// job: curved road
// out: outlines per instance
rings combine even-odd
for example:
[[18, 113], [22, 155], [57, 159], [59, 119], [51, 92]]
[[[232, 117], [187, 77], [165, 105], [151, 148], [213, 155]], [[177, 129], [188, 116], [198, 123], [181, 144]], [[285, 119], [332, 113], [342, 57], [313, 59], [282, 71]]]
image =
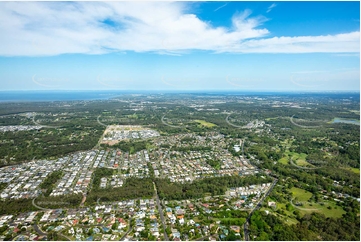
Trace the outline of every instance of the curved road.
[[290, 164], [300, 169], [310, 170], [319, 169], [323, 167], [317, 167], [313, 168], [309, 167], [303, 167], [296, 165], [293, 161], [291, 157], [290, 160]]
[[292, 115], [290, 118], [291, 123], [299, 127], [304, 128], [317, 128], [322, 127], [322, 125], [314, 126], [306, 126], [298, 124], [293, 121], [293, 117], [296, 115]]
[[103, 124], [105, 123], [100, 122], [99, 118], [102, 116], [100, 114], [97, 118], [97, 122], [101, 125], [107, 127], [107, 125]]
[[35, 121], [35, 116], [32, 116], [32, 119], [33, 123], [39, 126], [41, 126], [45, 128], [58, 128], [61, 126], [53, 126], [47, 125], [43, 125]]
[[243, 126], [240, 126], [233, 124], [231, 122], [230, 123], [228, 119], [230, 118], [228, 117], [232, 114], [230, 114], [225, 118], [227, 119], [225, 119], [228, 124], [234, 127], [239, 128], [243, 128]]
[[165, 115], [163, 115], [161, 119], [162, 123], [170, 127], [177, 128], [182, 128], [182, 126], [171, 125], [164, 121], [164, 119]]
[[53, 210], [51, 209], [41, 207], [36, 204], [35, 203], [35, 199], [36, 199], [35, 197], [32, 201], [32, 205], [37, 208], [41, 210], [47, 211], [48, 210]]
[[293, 200], [290, 200], [291, 205], [297, 209], [307, 211], [314, 211], [321, 210], [316, 208], [314, 209], [312, 209], [302, 208], [293, 204], [293, 201], [292, 203]]

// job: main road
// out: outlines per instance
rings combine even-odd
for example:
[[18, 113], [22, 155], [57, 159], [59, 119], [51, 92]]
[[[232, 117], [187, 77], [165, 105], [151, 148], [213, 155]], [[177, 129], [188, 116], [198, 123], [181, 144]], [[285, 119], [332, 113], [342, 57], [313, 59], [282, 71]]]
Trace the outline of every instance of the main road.
[[279, 179], [275, 179], [266, 193], [260, 200], [255, 207], [250, 213], [244, 225], [244, 239], [247, 241], [249, 241], [249, 229], [248, 231], [249, 223], [250, 219], [254, 211], [260, 208], [262, 203], [263, 203], [264, 199], [267, 197], [274, 187], [278, 180]]
[[157, 191], [157, 189], [155, 183], [153, 182], [155, 193], [156, 200], [158, 208], [159, 213], [163, 228], [164, 233], [164, 237], [165, 241], [169, 241], [169, 239], [166, 231], [166, 227], [163, 214], [163, 210], [160, 203], [159, 198]]
[[46, 233], [40, 229], [37, 223], [35, 222], [33, 225], [34, 230], [40, 235], [38, 236], [45, 236], [48, 234]]
[[126, 233], [121, 237], [120, 241], [123, 241], [128, 234], [129, 234], [132, 229], [131, 218], [129, 218], [128, 223], [129, 223], [129, 227]]

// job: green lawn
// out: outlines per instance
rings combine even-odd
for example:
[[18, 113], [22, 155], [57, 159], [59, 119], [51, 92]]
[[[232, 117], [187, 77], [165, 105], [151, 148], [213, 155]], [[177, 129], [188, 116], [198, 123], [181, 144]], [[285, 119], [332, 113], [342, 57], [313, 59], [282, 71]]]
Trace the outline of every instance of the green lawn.
[[288, 163], [289, 158], [288, 157], [284, 157], [282, 158], [278, 161], [282, 164], [287, 165]]
[[246, 218], [222, 218], [220, 219], [216, 219], [212, 220], [215, 221], [220, 220], [222, 222], [220, 223], [225, 223], [230, 222], [232, 224], [244, 224], [246, 222]]
[[302, 166], [309, 163], [306, 162], [306, 160], [307, 154], [303, 153], [290, 152], [288, 153], [292, 155], [292, 159], [297, 165]]
[[284, 222], [289, 225], [297, 224], [298, 222], [298, 220], [296, 218], [288, 216], [282, 215], [277, 213], [276, 215], [284, 221], [282, 222]]
[[[321, 212], [327, 217], [339, 218], [343, 216], [342, 215], [346, 213], [343, 209], [342, 207], [336, 205], [336, 202], [332, 201], [324, 201], [325, 205], [323, 206], [322, 206], [319, 204], [317, 204], [317, 207], [320, 208], [320, 212]], [[331, 206], [331, 209], [328, 209], [329, 206]], [[336, 208], [336, 209], [334, 208], [335, 206]]]
[[273, 118], [266, 118], [265, 120], [267, 121], [275, 119], [278, 119], [280, 117], [275, 117]]
[[194, 222], [198, 223], [198, 222], [202, 221], [197, 217], [193, 217]]
[[[312, 203], [311, 202], [312, 206], [308, 203], [303, 203], [305, 204], [301, 207], [305, 209], [311, 209], [309, 210], [299, 210], [301, 215], [303, 216], [303, 215], [314, 212], [322, 213], [327, 217], [339, 218], [343, 216], [342, 215], [346, 213], [343, 209], [342, 207], [336, 205], [336, 203], [332, 201], [325, 201], [323, 207], [321, 204], [317, 203]], [[331, 209], [328, 209], [328, 207], [331, 207]]]
[[299, 153], [287, 151], [284, 153], [286, 156], [280, 159], [279, 162], [286, 165], [289, 164], [289, 155], [291, 155], [292, 159], [292, 160], [296, 165], [301, 166], [314, 166], [306, 161], [307, 154], [303, 153]]
[[308, 200], [312, 197], [312, 193], [307, 191], [306, 190], [294, 187], [290, 189], [292, 193], [294, 198], [301, 202], [303, 201], [307, 201]]
[[[310, 209], [308, 210], [303, 210], [299, 209], [301, 215], [302, 215], [314, 212], [322, 213], [327, 217], [339, 218], [340, 217], [344, 214], [346, 213], [343, 209], [342, 207], [336, 205], [336, 202], [332, 201], [324, 201], [324, 205], [322, 205], [318, 203], [310, 203], [306, 201], [311, 198], [312, 194], [312, 193], [300, 188], [292, 187], [294, 188], [290, 189], [292, 193], [294, 198], [297, 198], [298, 201], [303, 203], [302, 209]], [[328, 207], [332, 207], [329, 210]]]
[[360, 169], [358, 168], [347, 167], [349, 168], [344, 168], [346, 169], [353, 172], [357, 174], [360, 174]]
[[294, 225], [298, 223], [298, 220], [294, 218], [286, 217], [284, 221], [286, 224], [290, 225]]
[[196, 123], [197, 121], [200, 125], [210, 128], [218, 125], [211, 123], [204, 120], [195, 120]]

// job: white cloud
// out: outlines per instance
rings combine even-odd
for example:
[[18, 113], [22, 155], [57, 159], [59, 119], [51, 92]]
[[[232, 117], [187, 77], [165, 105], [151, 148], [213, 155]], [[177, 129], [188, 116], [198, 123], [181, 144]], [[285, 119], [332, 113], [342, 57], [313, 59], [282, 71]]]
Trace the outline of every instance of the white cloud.
[[[28, 56], [57, 55], [67, 53], [98, 54], [107, 53], [114, 51], [156, 52], [162, 54], [179, 54], [186, 53], [192, 50], [205, 50], [214, 52], [245, 53], [299, 53], [322, 52], [359, 52], [359, 32], [346, 33], [337, 35], [317, 36], [276, 37], [268, 38], [269, 31], [261, 26], [267, 19], [261, 16], [252, 17], [250, 9], [236, 14], [232, 18], [232, 27], [214, 27], [208, 22], [200, 20], [196, 15], [188, 12], [189, 4], [180, 2], [74, 2], [0, 2], [0, 32], [2, 36], [0, 40], [0, 56]], [[115, 24], [112, 25], [106, 24], [107, 21]]]
[[325, 52], [329, 53], [348, 52], [359, 52], [360, 48], [359, 44], [360, 40], [360, 32], [352, 32], [350, 33], [333, 35], [317, 36], [308, 36], [286, 37], [276, 37], [263, 39], [253, 40], [246, 41], [238, 45], [234, 48], [234, 52], [247, 53], [310, 53]]
[[273, 4], [271, 4], [268, 8], [266, 12], [269, 13], [273, 8], [277, 6], [274, 2]]

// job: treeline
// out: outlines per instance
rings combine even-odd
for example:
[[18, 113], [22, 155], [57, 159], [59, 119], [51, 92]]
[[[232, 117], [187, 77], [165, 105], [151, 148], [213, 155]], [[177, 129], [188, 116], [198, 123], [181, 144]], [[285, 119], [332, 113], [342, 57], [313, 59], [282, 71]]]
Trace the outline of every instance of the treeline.
[[0, 200], [0, 215], [18, 214], [21, 213], [26, 212], [39, 210], [32, 205], [32, 200], [30, 199], [7, 199], [5, 200]]
[[8, 183], [0, 183], [0, 192], [2, 192], [2, 190], [6, 188], [8, 185]]
[[39, 186], [42, 189], [46, 189], [44, 196], [49, 196], [53, 189], [53, 188], [58, 180], [63, 176], [63, 172], [61, 171], [55, 171], [53, 172], [47, 176], [44, 180]]
[[185, 137], [181, 139], [181, 142], [189, 143], [190, 142], [195, 141], [197, 140], [193, 137]]
[[[41, 196], [35, 199], [34, 203], [40, 207], [45, 208], [55, 209], [60, 208], [75, 208], [79, 206], [81, 202], [82, 198], [82, 194], [67, 194], [69, 195], [58, 196], [54, 197], [54, 196], [45, 197]], [[12, 199], [0, 200], [0, 215], [18, 214], [21, 213], [33, 211], [37, 211], [39, 209], [33, 206], [32, 199], [27, 199], [23, 198], [21, 199]]]
[[34, 123], [29, 119], [23, 119], [25, 118], [17, 115], [12, 115], [10, 116], [4, 116], [0, 117], [0, 126], [18, 125], [34, 125]]
[[212, 167], [217, 170], [219, 170], [221, 166], [222, 162], [221, 164], [221, 161], [212, 159], [213, 160], [208, 160], [208, 158], [205, 162]]
[[128, 199], [143, 198], [151, 198], [154, 194], [154, 187], [151, 178], [145, 178], [141, 179], [137, 178], [128, 178], [122, 187], [114, 188], [107, 188], [103, 189], [91, 190], [87, 196], [86, 204], [92, 204], [97, 203], [98, 199], [102, 202], [119, 201]]
[[267, 177], [263, 178], [259, 175], [255, 176], [244, 176], [246, 177], [234, 176], [220, 177], [206, 178], [189, 183], [173, 183], [166, 179], [154, 179], [157, 186], [159, 196], [161, 199], [165, 198], [171, 200], [179, 200], [188, 199], [199, 198], [203, 197], [208, 194], [215, 195], [223, 195], [227, 190], [227, 188], [234, 187], [248, 186], [248, 185], [264, 183], [271, 182], [272, 178]]
[[82, 194], [66, 194], [68, 195], [57, 196], [53, 196], [43, 197], [41, 196], [35, 199], [34, 203], [39, 206], [45, 208], [53, 209], [64, 208], [75, 208], [79, 207], [80, 203], [81, 203], [83, 196]]
[[245, 211], [235, 210], [229, 210], [225, 209], [221, 210], [217, 209], [218, 211], [214, 214], [212, 214], [212, 217], [215, 218], [219, 218], [221, 222], [221, 224], [229, 226], [230, 225], [234, 225], [243, 226], [249, 214]]
[[174, 147], [174, 146], [170, 149], [173, 151], [185, 152], [194, 151], [211, 151], [212, 149], [212, 147], [206, 146], [190, 146], [180, 147], [178, 146]]
[[110, 147], [113, 148], [117, 148], [125, 152], [130, 152], [128, 153], [133, 154], [142, 150], [148, 149], [146, 148], [151, 145], [149, 142], [143, 140], [141, 141], [121, 141], [118, 143], [114, 145], [110, 146], [105, 144], [101, 144], [101, 147], [105, 149]]

